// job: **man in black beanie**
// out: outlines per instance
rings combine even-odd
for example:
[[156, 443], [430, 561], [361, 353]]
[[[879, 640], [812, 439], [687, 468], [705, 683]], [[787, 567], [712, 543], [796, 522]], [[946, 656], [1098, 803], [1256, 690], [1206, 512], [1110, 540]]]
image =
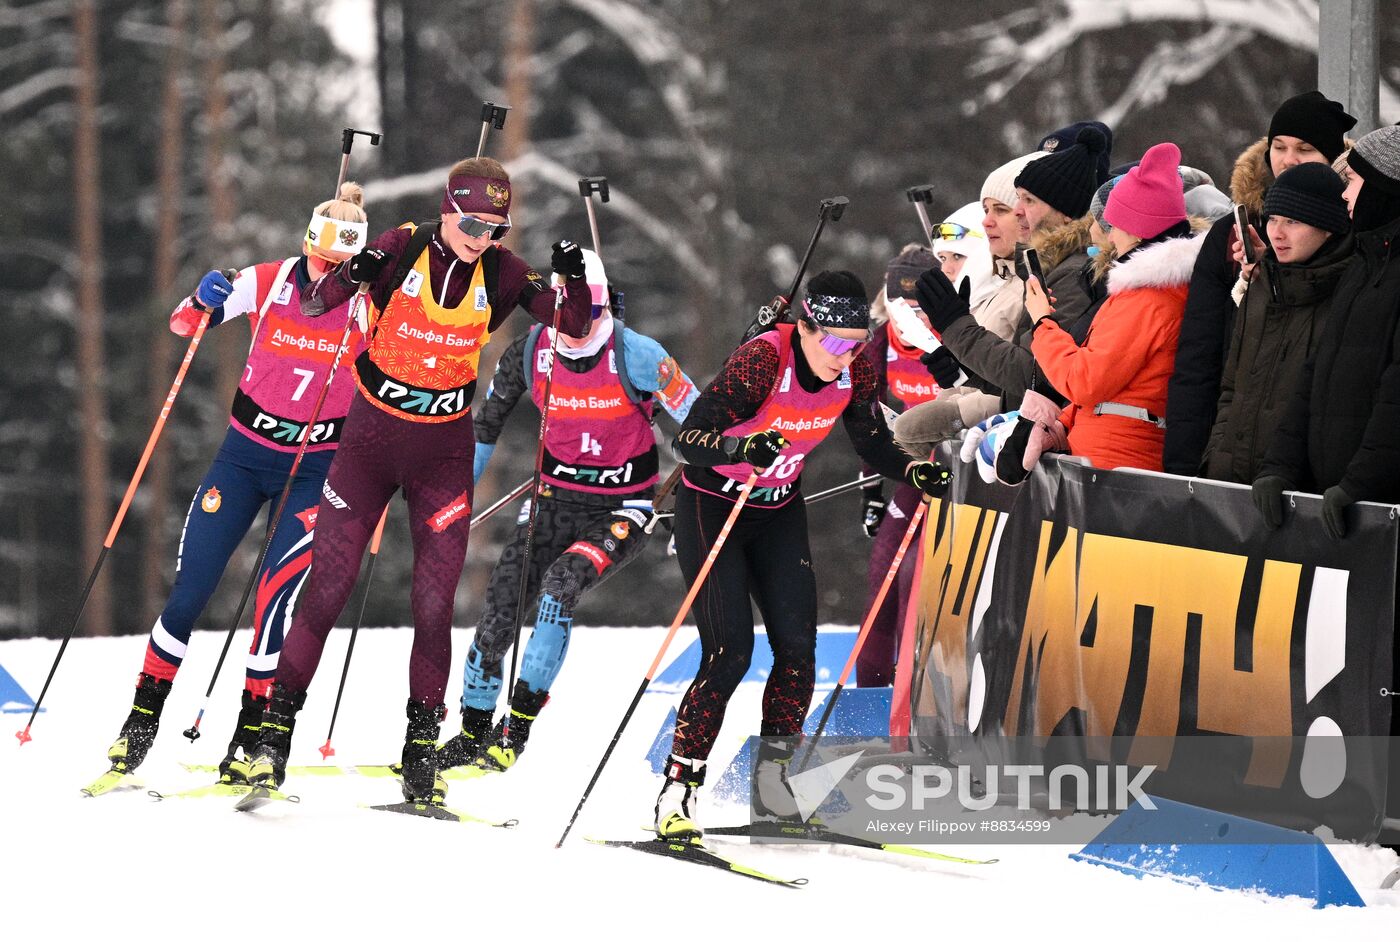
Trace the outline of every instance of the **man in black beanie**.
[[1014, 180], [1018, 198], [1014, 211], [1021, 228], [1021, 241], [1026, 241], [1032, 232], [1044, 227], [1051, 228], [1063, 225], [1086, 214], [1095, 191], [1101, 183], [1098, 176], [1099, 159], [1106, 153], [1107, 141], [1103, 133], [1095, 127], [1087, 124], [1080, 129], [1073, 145], [1027, 164]]
[[[1237, 243], [1232, 213], [1216, 219], [1198, 255], [1188, 292], [1187, 304], [1181, 323], [1173, 374], [1169, 380], [1163, 465], [1166, 472], [1187, 476], [1199, 474], [1211, 429], [1214, 424], [1224, 362], [1231, 338], [1236, 307], [1231, 294], [1239, 271], [1233, 257]], [[1233, 202], [1245, 208], [1255, 227], [1263, 233], [1262, 213], [1264, 196], [1269, 186], [1289, 168], [1305, 163], [1330, 164], [1347, 146], [1345, 134], [1356, 122], [1341, 105], [1315, 90], [1288, 98], [1276, 110], [1269, 123], [1267, 136], [1260, 138], [1238, 157], [1229, 182]]]
[[[1300, 147], [1316, 149], [1331, 163], [1346, 150], [1345, 133], [1356, 125], [1356, 118], [1348, 114], [1340, 103], [1326, 98], [1320, 91], [1312, 90], [1287, 99], [1275, 113], [1270, 123], [1267, 137], [1269, 150], [1295, 150]], [[1276, 174], [1287, 168], [1278, 168]]]
[[1296, 388], [1305, 363], [1316, 351], [1334, 292], [1353, 254], [1350, 226], [1341, 177], [1326, 164], [1303, 163], [1286, 170], [1269, 189], [1264, 203], [1270, 245], [1266, 246], [1251, 229], [1250, 236], [1261, 264], [1246, 265], [1234, 293], [1240, 302], [1222, 378], [1216, 418], [1205, 455], [1205, 477], [1249, 485], [1254, 479]]
[[1110, 171], [1113, 136], [1111, 129], [1104, 123], [1097, 121], [1080, 121], [1052, 132], [1041, 139], [1037, 149], [1049, 153], [1055, 153], [1073, 146], [1079, 139], [1079, 132], [1086, 127], [1091, 127], [1099, 131], [1104, 137], [1105, 145], [1096, 162], [1096, 186], [1100, 186], [1108, 180], [1111, 175]]

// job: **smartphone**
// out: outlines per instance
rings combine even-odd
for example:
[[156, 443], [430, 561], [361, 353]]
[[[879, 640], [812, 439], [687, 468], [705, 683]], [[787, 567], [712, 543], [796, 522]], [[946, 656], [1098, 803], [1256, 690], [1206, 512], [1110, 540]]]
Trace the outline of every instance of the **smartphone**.
[[1031, 247], [1024, 250], [1024, 260], [1025, 266], [1029, 274], [1035, 278], [1041, 287], [1042, 291], [1046, 290], [1043, 273], [1037, 251]]
[[1253, 264], [1257, 262], [1252, 241], [1249, 237], [1249, 224], [1247, 211], [1243, 205], [1235, 205], [1234, 211], [1238, 237], [1243, 247], [1244, 256], [1246, 264]]

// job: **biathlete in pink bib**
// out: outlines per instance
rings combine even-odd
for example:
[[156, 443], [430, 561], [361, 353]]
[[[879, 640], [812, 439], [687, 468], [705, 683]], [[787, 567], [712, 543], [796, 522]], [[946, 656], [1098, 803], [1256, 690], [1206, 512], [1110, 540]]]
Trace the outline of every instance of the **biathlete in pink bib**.
[[[675, 529], [678, 558], [685, 581], [693, 584], [745, 481], [754, 470], [761, 472], [695, 600], [694, 614], [701, 642], [701, 667], [682, 699], [655, 818], [657, 834], [668, 839], [698, 835], [694, 800], [729, 700], [749, 666], [754, 640], [753, 602], [762, 616], [774, 662], [763, 696], [761, 736], [792, 737], [799, 733], [815, 687], [816, 585], [800, 482], [804, 461], [840, 421], [860, 458], [883, 475], [933, 494], [947, 489], [947, 472], [933, 462], [913, 462], [896, 447], [878, 410], [876, 376], [868, 361], [856, 356], [870, 337], [869, 307], [863, 283], [848, 271], [827, 271], [813, 277], [796, 308], [797, 325], [781, 325], [741, 346], [697, 400], [673, 446], [687, 466], [676, 498]], [[792, 749], [791, 742], [762, 746], [754, 773], [785, 790], [786, 764]], [[782, 793], [770, 799], [783, 814]]]
[[142, 763], [154, 739], [164, 702], [185, 655], [193, 626], [218, 584], [231, 557], [264, 504], [276, 506], [304, 436], [310, 439], [255, 585], [254, 634], [248, 655], [242, 705], [235, 732], [220, 768], [221, 782], [245, 783], [249, 757], [255, 743], [293, 605], [310, 565], [312, 537], [323, 483], [342, 433], [355, 385], [347, 362], [363, 349], [363, 335], [355, 328], [313, 427], [306, 429], [351, 314], [348, 296], [316, 319], [302, 311], [299, 290], [365, 245], [367, 224], [359, 185], [344, 185], [341, 198], [318, 205], [309, 224], [302, 255], [245, 268], [230, 282], [218, 270], [207, 273], [195, 293], [171, 314], [171, 330], [181, 337], [191, 337], [207, 309], [213, 326], [244, 317], [253, 329], [249, 353], [235, 396], [225, 441], [191, 500], [181, 535], [174, 587], [150, 635], [132, 709], [108, 755], [114, 770], [129, 772]]
[[[566, 656], [575, 609], [582, 595], [622, 569], [640, 554], [648, 539], [643, 527], [650, 517], [658, 466], [652, 407], [656, 402], [681, 424], [699, 393], [671, 356], [655, 341], [624, 327], [613, 316], [606, 273], [597, 254], [584, 249], [586, 277], [592, 298], [593, 326], [583, 339], [560, 336], [552, 384], [540, 490], [526, 591], [530, 599], [538, 593], [538, 607], [512, 695], [509, 746], [502, 745], [499, 725], [493, 730], [494, 712], [502, 686], [503, 660], [513, 641], [529, 508], [522, 509], [516, 531], [491, 574], [484, 607], [464, 668], [461, 731], [438, 752], [441, 769], [471, 763], [489, 771], [505, 771], [517, 760]], [[550, 344], [549, 328], [537, 327], [513, 343], [501, 357], [477, 424], [476, 477], [481, 475], [510, 412], [527, 391], [537, 408], [543, 408]]]

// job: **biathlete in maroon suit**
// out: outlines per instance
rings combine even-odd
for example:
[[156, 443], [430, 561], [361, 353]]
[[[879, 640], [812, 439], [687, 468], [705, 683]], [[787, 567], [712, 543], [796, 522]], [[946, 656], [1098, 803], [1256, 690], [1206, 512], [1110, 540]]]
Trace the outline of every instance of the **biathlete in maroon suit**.
[[[518, 759], [567, 653], [575, 609], [582, 596], [629, 564], [644, 548], [658, 468], [652, 405], [656, 402], [681, 424], [699, 392], [660, 343], [619, 325], [612, 315], [607, 278], [600, 259], [593, 251], [583, 250], [595, 321], [584, 339], [560, 337], [552, 383], [539, 501], [525, 592], [539, 599], [533, 627], [510, 702], [510, 745], [502, 744], [499, 723], [493, 732], [494, 713], [502, 686], [503, 661], [514, 639], [529, 507], [522, 508], [515, 533], [491, 574], [481, 618], [465, 662], [461, 730], [438, 751], [441, 769], [470, 763], [489, 771], [505, 771]], [[477, 423], [476, 477], [483, 472], [508, 415], [527, 390], [537, 409], [543, 407], [550, 346], [549, 328], [535, 327], [502, 354]]]
[[[676, 546], [683, 577], [692, 584], [752, 470], [762, 471], [697, 596], [694, 612], [701, 643], [701, 665], [679, 708], [674, 739], [656, 809], [656, 833], [667, 838], [697, 835], [694, 800], [729, 699], [749, 667], [754, 635], [751, 595], [763, 618], [775, 662], [763, 695], [761, 736], [790, 737], [799, 733], [815, 685], [816, 587], [800, 485], [802, 463], [840, 420], [860, 457], [882, 474], [934, 494], [947, 488], [947, 471], [932, 462], [912, 462], [896, 447], [878, 410], [874, 370], [856, 354], [869, 337], [869, 306], [861, 280], [847, 271], [819, 273], [810, 282], [795, 325], [783, 325], [741, 346], [695, 403], [674, 446], [686, 466], [675, 509]], [[791, 747], [764, 743], [756, 769], [762, 794], [767, 781], [783, 793]]]
[[[434, 757], [451, 654], [450, 633], [454, 597], [467, 549], [473, 490], [474, 427], [470, 410], [480, 354], [491, 333], [519, 304], [540, 322], [552, 322], [557, 294], [522, 260], [498, 244], [509, 229], [510, 183], [503, 166], [487, 157], [460, 161], [450, 172], [442, 200], [440, 225], [403, 227], [382, 234], [343, 267], [310, 286], [305, 310], [341, 305], [358, 283], [367, 284], [374, 303], [367, 350], [354, 361], [357, 394], [319, 505], [315, 557], [283, 653], [250, 776], [252, 783], [277, 786], [283, 779], [295, 719], [320, 660], [326, 638], [352, 592], [364, 550], [383, 510], [396, 490], [404, 491], [414, 552], [411, 599], [415, 630], [409, 665], [408, 727], [403, 752], [403, 791], [408, 800], [441, 802], [445, 794]], [[565, 333], [583, 335], [590, 325], [590, 300], [582, 282], [584, 267], [581, 249], [569, 242], [555, 243], [554, 269], [566, 282], [560, 317]]]
[[[906, 341], [898, 326], [908, 315], [927, 320], [919, 309], [914, 289], [918, 276], [939, 263], [925, 246], [910, 245], [887, 266], [883, 295], [877, 302], [891, 316], [875, 330], [875, 337], [862, 353], [875, 369], [881, 395], [900, 413], [916, 405], [936, 399], [941, 390], [926, 364], [925, 350]], [[909, 525], [909, 521], [923, 494], [905, 483], [897, 483], [887, 505], [881, 481], [875, 481], [862, 489], [862, 526], [866, 535], [874, 540], [869, 561], [867, 611], [876, 596]], [[913, 588], [916, 554], [910, 551], [904, 558], [895, 581], [875, 617], [856, 662], [857, 686], [889, 686], [893, 681], [899, 635]]]
[[[364, 246], [367, 234], [360, 186], [348, 182], [339, 199], [320, 204], [313, 214], [301, 255], [244, 268], [231, 283], [217, 270], [206, 274], [192, 298], [186, 299], [170, 316], [171, 331], [182, 337], [192, 336], [207, 309], [212, 326], [245, 316], [253, 331], [248, 357], [236, 393], [224, 442], [191, 501], [181, 535], [174, 586], [150, 636], [131, 711], [108, 754], [114, 771], [129, 772], [142, 763], [155, 737], [164, 703], [185, 655], [193, 627], [218, 584], [231, 557], [265, 503], [274, 507], [285, 485], [352, 310], [348, 298], [319, 319], [301, 310], [298, 290]], [[219, 772], [222, 783], [244, 783], [294, 600], [310, 565], [312, 536], [322, 485], [338, 442], [354, 389], [349, 369], [338, 370], [328, 390], [257, 579], [252, 637], [238, 723]], [[363, 347], [363, 335], [352, 327], [346, 356], [355, 356]]]

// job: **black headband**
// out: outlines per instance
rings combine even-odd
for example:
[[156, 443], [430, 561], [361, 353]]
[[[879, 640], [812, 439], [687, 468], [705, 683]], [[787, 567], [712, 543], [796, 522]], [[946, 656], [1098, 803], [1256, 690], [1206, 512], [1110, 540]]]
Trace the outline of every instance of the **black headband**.
[[808, 315], [811, 320], [825, 327], [838, 328], [868, 329], [870, 321], [870, 304], [864, 297], [846, 297], [817, 294], [809, 294], [804, 303]]

